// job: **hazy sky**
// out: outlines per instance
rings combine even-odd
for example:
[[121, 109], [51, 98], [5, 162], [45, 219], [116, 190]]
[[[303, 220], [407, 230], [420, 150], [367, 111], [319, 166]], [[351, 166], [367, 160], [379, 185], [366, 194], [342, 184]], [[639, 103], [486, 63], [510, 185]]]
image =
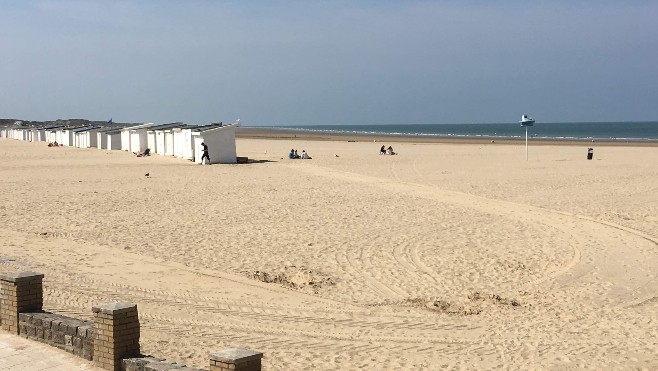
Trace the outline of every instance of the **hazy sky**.
[[516, 122], [524, 112], [536, 118], [538, 122], [658, 120], [658, 1], [476, 1], [161, 1], [0, 1], [0, 117], [39, 120], [63, 118], [113, 119], [117, 122], [202, 123], [240, 119], [247, 125], [367, 124]]

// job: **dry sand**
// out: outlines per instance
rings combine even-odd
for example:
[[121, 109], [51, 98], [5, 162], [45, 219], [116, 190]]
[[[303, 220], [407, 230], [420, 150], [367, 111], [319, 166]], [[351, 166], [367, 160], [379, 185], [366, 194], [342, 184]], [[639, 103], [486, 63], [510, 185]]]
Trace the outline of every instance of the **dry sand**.
[[[193, 366], [206, 367], [208, 353], [228, 347], [244, 347], [264, 352], [263, 370], [551, 369], [657, 369], [658, 365], [658, 147], [595, 146], [594, 161], [585, 160], [588, 144], [530, 146], [530, 158], [526, 163], [522, 144], [392, 143], [399, 156], [377, 155], [381, 143], [313, 140], [237, 139], [238, 154], [257, 161], [248, 164], [201, 166], [179, 159], [160, 157], [137, 158], [125, 152], [52, 147], [0, 138], [0, 271], [33, 270], [45, 273], [45, 309], [82, 318], [91, 318], [91, 306], [120, 299], [139, 304], [143, 352]], [[314, 160], [290, 160], [285, 157], [290, 148], [306, 149]]]

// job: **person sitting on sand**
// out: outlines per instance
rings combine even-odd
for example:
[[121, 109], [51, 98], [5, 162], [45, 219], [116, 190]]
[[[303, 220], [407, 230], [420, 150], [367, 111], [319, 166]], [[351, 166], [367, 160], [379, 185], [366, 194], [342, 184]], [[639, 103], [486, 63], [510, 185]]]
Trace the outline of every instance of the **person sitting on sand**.
[[380, 149], [380, 155], [384, 155], [386, 154], [386, 150], [384, 145], [382, 145]]
[[393, 150], [392, 146], [389, 146], [386, 150], [386, 154], [389, 155], [396, 155], [396, 154]]
[[312, 159], [305, 150], [302, 150], [302, 153], [300, 157], [302, 159]]
[[289, 159], [295, 159], [295, 150], [293, 149], [292, 148], [288, 156]]
[[136, 155], [137, 157], [141, 157], [150, 156], [150, 148], [147, 148], [143, 151], [145, 152], [137, 153]]

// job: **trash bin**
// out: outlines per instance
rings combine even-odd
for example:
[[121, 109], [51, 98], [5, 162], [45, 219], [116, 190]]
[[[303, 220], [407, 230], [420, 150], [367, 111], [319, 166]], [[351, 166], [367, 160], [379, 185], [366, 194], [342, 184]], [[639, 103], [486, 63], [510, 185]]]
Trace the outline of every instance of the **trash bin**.
[[588, 148], [587, 157], [588, 160], [592, 160], [593, 156], [593, 148]]

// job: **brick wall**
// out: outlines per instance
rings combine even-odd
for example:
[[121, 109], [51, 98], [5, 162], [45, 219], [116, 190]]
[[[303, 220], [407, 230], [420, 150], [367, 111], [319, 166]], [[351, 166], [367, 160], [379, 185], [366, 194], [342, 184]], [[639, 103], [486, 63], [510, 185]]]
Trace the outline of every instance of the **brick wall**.
[[35, 340], [58, 348], [91, 361], [93, 358], [93, 323], [56, 314], [43, 312], [45, 313], [19, 313], [19, 329], [20, 335], [26, 338]]
[[233, 348], [231, 349], [226, 349], [219, 352], [213, 353], [209, 355], [210, 363], [210, 371], [261, 371], [261, 360], [263, 356], [262, 353], [242, 348]]
[[[204, 371], [201, 369], [191, 368], [140, 354], [140, 327], [137, 306], [131, 303], [117, 302], [92, 307], [94, 321], [86, 321], [42, 311], [43, 299], [42, 274], [33, 272], [15, 272], [0, 275], [0, 329], [53, 346], [91, 361], [101, 368], [116, 371]], [[262, 353], [240, 348], [233, 348], [210, 354], [210, 371], [261, 371]]]
[[14, 272], [0, 275], [0, 320], [2, 329], [11, 333], [18, 334], [18, 313], [25, 312], [34, 312], [41, 311], [43, 302], [43, 297], [42, 282], [43, 274], [32, 272]]
[[168, 371], [206, 371], [202, 369], [192, 368], [183, 365], [179, 365], [175, 363], [169, 363], [162, 359], [158, 359], [151, 357], [144, 357], [142, 358], [127, 358], [122, 360], [123, 364], [123, 370], [128, 371], [144, 371], [149, 370]]

